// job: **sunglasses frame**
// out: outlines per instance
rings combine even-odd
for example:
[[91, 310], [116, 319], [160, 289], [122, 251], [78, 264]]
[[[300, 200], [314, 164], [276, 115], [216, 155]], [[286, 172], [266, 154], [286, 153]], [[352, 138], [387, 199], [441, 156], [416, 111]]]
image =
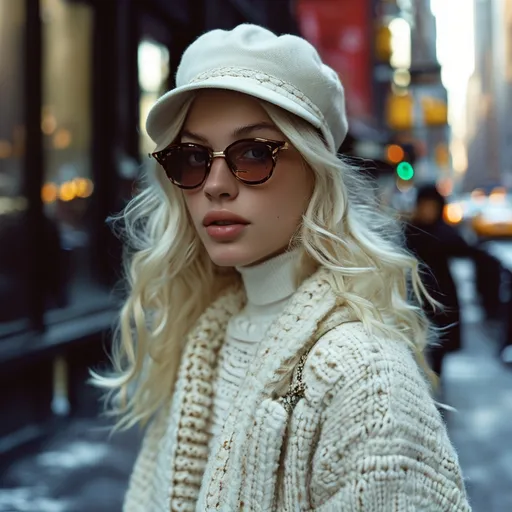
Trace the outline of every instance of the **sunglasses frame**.
[[[280, 151], [289, 149], [289, 144], [285, 141], [278, 141], [262, 138], [247, 138], [235, 141], [228, 146], [222, 151], [216, 151], [206, 146], [195, 143], [175, 143], [162, 150], [149, 154], [150, 158], [154, 158], [160, 165], [163, 169], [168, 179], [179, 188], [188, 190], [195, 189], [203, 185], [210, 173], [214, 158], [224, 158], [231, 172], [237, 180], [247, 185], [257, 185], [262, 184], [269, 180], [272, 176], [277, 162], [277, 156]], [[168, 175], [164, 166], [167, 155], [175, 148], [192, 147], [203, 149], [209, 155], [203, 180], [199, 184], [192, 186], [185, 186], [176, 182], [172, 177]], [[226, 154], [235, 145], [244, 142], [257, 142], [265, 144], [271, 152], [272, 162], [272, 166], [268, 174], [264, 179], [257, 181], [246, 181], [237, 174], [238, 172], [233, 163], [229, 159]]]

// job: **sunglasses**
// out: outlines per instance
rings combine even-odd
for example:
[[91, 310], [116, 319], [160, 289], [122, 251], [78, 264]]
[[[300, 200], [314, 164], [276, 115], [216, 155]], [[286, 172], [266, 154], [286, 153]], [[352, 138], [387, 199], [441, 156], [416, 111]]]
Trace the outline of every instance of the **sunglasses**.
[[230, 170], [237, 180], [249, 185], [257, 185], [266, 182], [272, 175], [276, 164], [279, 151], [289, 149], [288, 143], [259, 138], [237, 140], [222, 151], [217, 152], [208, 147], [193, 143], [178, 143], [170, 145], [165, 149], [151, 154], [163, 168], [170, 181], [181, 189], [193, 189], [201, 186], [205, 181], [211, 169], [214, 158], [224, 158]]

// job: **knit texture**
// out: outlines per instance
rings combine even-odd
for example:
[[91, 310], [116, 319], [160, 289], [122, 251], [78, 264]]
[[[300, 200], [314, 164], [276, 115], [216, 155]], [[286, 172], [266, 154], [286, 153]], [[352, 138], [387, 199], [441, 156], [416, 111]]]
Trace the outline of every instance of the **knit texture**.
[[295, 271], [300, 255], [298, 249], [277, 256], [255, 266], [238, 268], [243, 280], [244, 288], [247, 298], [247, 303], [241, 312], [230, 318], [227, 328], [226, 338], [220, 350], [217, 364], [218, 368], [213, 387], [214, 392], [213, 411], [210, 428], [212, 438], [219, 434], [228, 415], [229, 410], [242, 386], [250, 364], [255, 357], [258, 347], [270, 325], [285, 308], [288, 300], [297, 288], [295, 280]]
[[[245, 297], [242, 290], [229, 290], [206, 311], [188, 337], [170, 413], [165, 418], [165, 425], [149, 429], [134, 470], [124, 508], [126, 512], [213, 511], [311, 511], [410, 512], [414, 511], [453, 512], [470, 511], [456, 454], [424, 380], [408, 348], [401, 341], [386, 339], [366, 331], [348, 309], [339, 304], [326, 279], [329, 271], [321, 270], [302, 284], [262, 341], [242, 387], [230, 409], [222, 430], [207, 453], [207, 422], [212, 406], [212, 384], [216, 360], [229, 319], [244, 307]], [[311, 349], [304, 368], [305, 394], [289, 415], [278, 400], [286, 390], [294, 367], [301, 355]]]

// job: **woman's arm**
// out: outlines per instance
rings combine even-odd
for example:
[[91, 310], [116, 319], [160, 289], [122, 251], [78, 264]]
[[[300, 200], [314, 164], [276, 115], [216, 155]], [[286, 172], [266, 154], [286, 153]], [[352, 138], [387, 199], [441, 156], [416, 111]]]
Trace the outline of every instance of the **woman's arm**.
[[324, 411], [317, 449], [313, 458], [310, 494], [313, 509], [319, 511], [401, 512], [405, 511], [466, 512], [470, 510], [456, 453], [450, 442], [443, 422], [429, 393], [428, 385], [422, 377], [408, 348], [402, 343], [377, 339], [366, 335], [360, 324], [351, 324], [328, 334], [332, 340], [331, 354], [335, 344], [342, 374], [331, 393], [332, 399]]

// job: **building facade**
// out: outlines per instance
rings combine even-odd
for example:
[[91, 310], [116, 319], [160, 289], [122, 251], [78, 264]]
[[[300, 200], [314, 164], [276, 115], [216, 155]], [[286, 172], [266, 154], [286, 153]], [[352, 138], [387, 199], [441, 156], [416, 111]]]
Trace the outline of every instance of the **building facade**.
[[475, 70], [470, 80], [468, 88], [467, 114], [468, 126], [467, 131], [468, 167], [464, 185], [467, 190], [472, 190], [476, 187], [503, 185], [512, 188], [512, 124], [511, 120], [512, 108], [512, 4], [506, 0], [475, 0]]

